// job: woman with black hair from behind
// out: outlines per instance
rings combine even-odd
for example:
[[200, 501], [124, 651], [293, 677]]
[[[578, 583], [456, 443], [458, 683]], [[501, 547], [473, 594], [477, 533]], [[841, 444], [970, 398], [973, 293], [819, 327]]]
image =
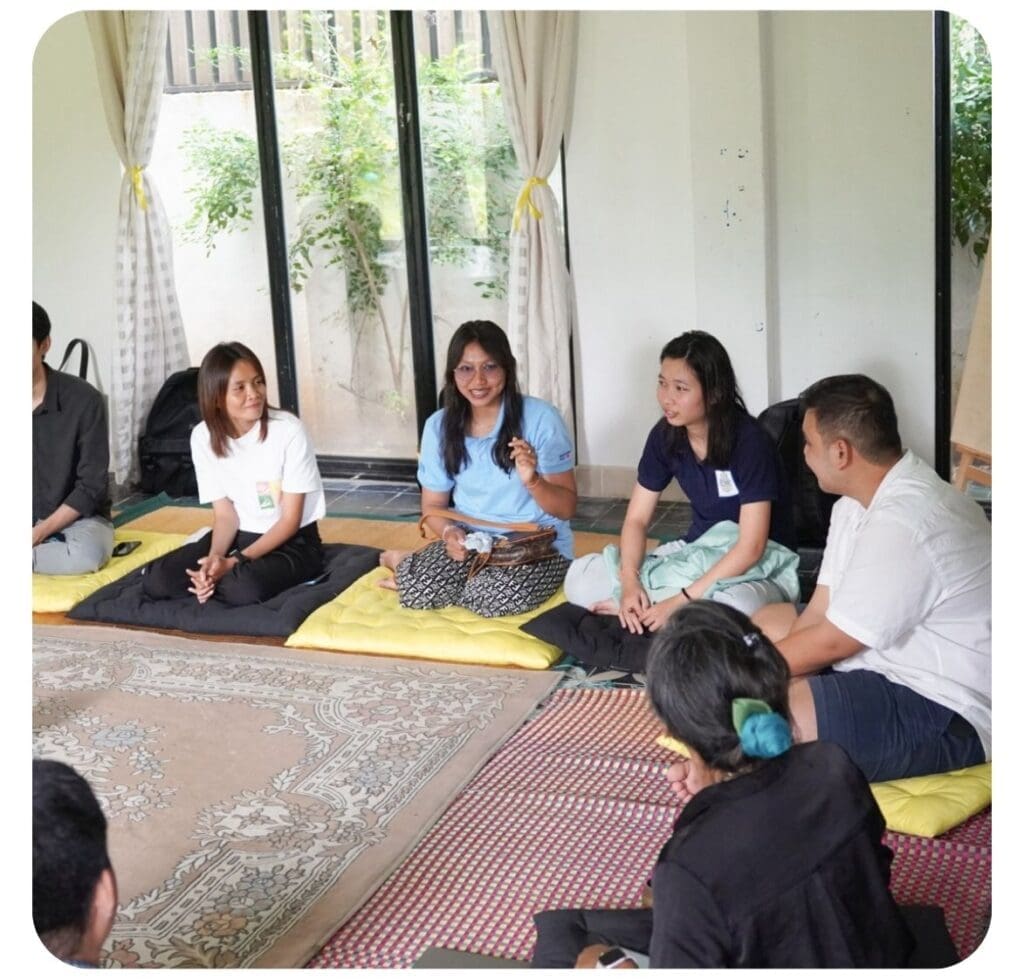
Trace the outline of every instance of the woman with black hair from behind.
[[686, 745], [690, 757], [669, 767], [667, 774], [684, 808], [657, 860], [652, 881], [651, 908], [621, 911], [545, 912], [536, 916], [538, 940], [534, 967], [630, 967], [649, 956], [650, 967], [896, 967], [906, 965], [914, 941], [888, 888], [892, 852], [882, 844], [885, 822], [863, 775], [836, 744], [818, 741], [792, 746], [787, 697], [790, 673], [783, 657], [743, 613], [720, 603], [697, 601], [678, 611], [655, 638], [648, 660], [647, 689], [650, 703], [671, 736]]
[[[505, 332], [491, 321], [467, 321], [454, 332], [448, 349], [441, 409], [428, 418], [422, 435], [417, 476], [421, 486], [421, 506], [428, 527], [441, 539], [416, 552], [390, 550], [383, 552], [380, 563], [396, 576], [381, 583], [398, 591], [401, 606], [421, 609], [460, 605], [486, 617], [516, 614], [531, 610], [556, 593], [573, 556], [573, 539], [569, 521], [574, 514], [577, 500], [572, 442], [561, 415], [551, 403], [520, 393], [515, 360]], [[487, 521], [505, 524], [531, 524], [555, 528], [554, 554], [520, 566], [474, 568], [473, 548], [488, 546], [478, 531], [487, 531]], [[464, 518], [426, 515], [449, 508], [449, 501]]]

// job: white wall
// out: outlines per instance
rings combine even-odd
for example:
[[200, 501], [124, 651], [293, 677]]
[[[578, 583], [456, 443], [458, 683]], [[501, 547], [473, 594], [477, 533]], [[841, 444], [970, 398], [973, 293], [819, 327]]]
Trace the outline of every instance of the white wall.
[[[931, 16], [928, 12], [585, 12], [580, 17], [579, 76], [566, 156], [572, 261], [580, 315], [575, 355], [580, 464], [598, 474], [586, 487], [616, 493], [630, 483], [646, 431], [658, 416], [653, 390], [659, 349], [668, 338], [695, 326], [715, 331], [730, 350], [749, 406], [755, 412], [827, 373], [862, 369], [892, 387], [906, 442], [932, 459], [934, 386], [932, 241]], [[108, 139], [83, 14], [74, 14], [55, 24], [40, 41], [34, 65], [34, 296], [52, 312], [57, 349], [73, 335], [85, 335], [95, 348], [106, 387], [114, 339], [113, 259], [120, 166]]]
[[586, 13], [581, 14], [576, 92], [571, 133], [566, 142], [566, 191], [579, 327], [575, 347], [578, 459], [583, 466], [621, 466], [634, 464], [647, 430], [657, 417], [654, 389], [658, 352], [666, 340], [694, 323], [697, 299], [693, 271], [693, 236], [685, 231], [694, 221], [690, 153], [686, 63], [680, 55], [686, 44], [685, 17], [676, 13]]
[[46, 308], [52, 323], [53, 349], [47, 360], [56, 366], [67, 342], [74, 337], [84, 337], [93, 350], [97, 373], [91, 365], [89, 379], [105, 391], [109, 390], [112, 350], [116, 336], [114, 293], [115, 246], [121, 166], [108, 134], [84, 13], [73, 13], [54, 23], [40, 38], [33, 61], [33, 298]]
[[833, 373], [864, 372], [887, 386], [894, 398], [904, 443], [930, 461], [934, 459], [934, 152], [932, 106], [932, 17], [930, 12], [774, 13], [768, 19], [771, 63], [767, 93], [774, 132], [774, 226], [778, 266], [779, 379], [781, 396], [792, 396], [816, 378]]
[[[703, 328], [715, 333], [729, 349], [749, 407], [754, 413], [826, 374], [864, 370], [892, 388], [906, 442], [930, 460], [933, 456], [933, 241], [930, 13], [627, 13], [589, 11], [581, 16], [579, 79], [567, 155], [567, 179], [573, 271], [578, 297], [577, 391], [583, 391], [579, 414], [579, 456], [590, 486], [629, 483], [646, 432], [657, 416], [653, 382], [660, 345], [686, 328]], [[596, 479], [590, 466], [606, 470]]]

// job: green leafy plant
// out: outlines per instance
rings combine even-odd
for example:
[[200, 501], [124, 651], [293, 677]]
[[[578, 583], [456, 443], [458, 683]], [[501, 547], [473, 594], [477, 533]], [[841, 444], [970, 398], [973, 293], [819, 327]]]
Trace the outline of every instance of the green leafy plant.
[[184, 227], [186, 240], [203, 242], [208, 256], [214, 250], [218, 234], [248, 229], [253, 219], [253, 201], [259, 177], [259, 164], [256, 141], [238, 130], [217, 130], [205, 122], [199, 122], [186, 132], [182, 148], [186, 158], [186, 170], [196, 174], [196, 180], [188, 190], [194, 208]]
[[[338, 52], [328, 73], [301, 54], [282, 52], [275, 55], [274, 76], [313, 102], [320, 123], [282, 145], [282, 159], [288, 181], [298, 200], [299, 212], [289, 249], [291, 287], [301, 291], [315, 268], [341, 267], [346, 274], [349, 327], [359, 335], [371, 324], [382, 332], [394, 389], [372, 400], [400, 406], [408, 314], [407, 302], [397, 324], [390, 322], [382, 300], [400, 241], [399, 172], [390, 52], [382, 34], [367, 37], [355, 58]], [[437, 264], [464, 265], [480, 245], [490, 250], [492, 275], [475, 283], [485, 298], [502, 298], [507, 290], [508, 228], [516, 188], [514, 154], [495, 86], [466, 84], [472, 76], [468, 56], [460, 48], [441, 58], [420, 60], [420, 121], [431, 260]], [[255, 140], [242, 134], [199, 123], [187, 132], [183, 148], [196, 179], [189, 191], [193, 209], [185, 229], [212, 251], [218, 236], [249, 228], [259, 173]], [[322, 19], [307, 14], [304, 20], [307, 32], [327, 31]], [[365, 399], [356, 378], [340, 386]], [[243, 57], [233, 48], [208, 57]], [[331, 43], [326, 34], [317, 41]]]
[[992, 116], [991, 59], [983, 38], [967, 21], [951, 16], [951, 140], [952, 230], [954, 239], [962, 248], [970, 244], [976, 261], [980, 261], [987, 252], [991, 227], [991, 158]]

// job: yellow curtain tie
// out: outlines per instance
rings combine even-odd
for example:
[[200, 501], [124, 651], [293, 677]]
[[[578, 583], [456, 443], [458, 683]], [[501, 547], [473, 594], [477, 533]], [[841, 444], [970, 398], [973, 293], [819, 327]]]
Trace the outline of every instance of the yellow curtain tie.
[[527, 209], [535, 219], [540, 220], [543, 216], [542, 212], [535, 206], [531, 198], [532, 191], [535, 187], [548, 185], [547, 179], [533, 176], [526, 181], [516, 201], [513, 218], [513, 227], [515, 231], [519, 231], [523, 211]]
[[133, 186], [136, 199], [141, 210], [145, 211], [148, 207], [147, 200], [144, 191], [142, 176], [143, 168], [142, 164], [131, 167], [130, 175]]

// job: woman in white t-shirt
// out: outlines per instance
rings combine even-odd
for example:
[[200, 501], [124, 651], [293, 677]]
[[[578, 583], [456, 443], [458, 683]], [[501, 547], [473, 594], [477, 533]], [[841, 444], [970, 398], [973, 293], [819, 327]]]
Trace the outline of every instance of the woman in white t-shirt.
[[196, 542], [187, 544], [149, 566], [144, 577], [144, 592], [151, 599], [178, 598], [191, 592], [201, 604], [213, 598], [232, 606], [260, 603], [295, 585], [317, 577], [323, 572], [323, 553], [316, 521], [325, 514], [324, 494], [313, 447], [303, 424], [295, 415], [268, 406], [264, 371], [255, 353], [239, 342], [219, 343], [204, 356], [198, 375], [199, 406], [203, 419], [191, 432], [191, 452], [201, 503], [212, 502], [214, 517], [212, 532]]

